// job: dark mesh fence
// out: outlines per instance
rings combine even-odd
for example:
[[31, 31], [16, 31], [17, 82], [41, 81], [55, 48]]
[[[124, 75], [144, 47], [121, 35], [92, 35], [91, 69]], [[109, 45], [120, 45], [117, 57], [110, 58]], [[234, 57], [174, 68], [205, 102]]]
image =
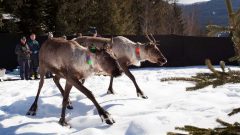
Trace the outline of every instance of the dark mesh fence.
[[[168, 63], [163, 66], [185, 66], [204, 65], [204, 59], [209, 58], [213, 64], [218, 64], [220, 60], [224, 60], [228, 65], [236, 65], [236, 63], [227, 62], [227, 59], [234, 56], [234, 51], [233, 44], [230, 38], [220, 37], [222, 38], [208, 37], [189, 37], [185, 36], [167, 35], [154, 35], [155, 39], [160, 43], [159, 47], [163, 54], [168, 59]], [[0, 34], [0, 68], [13, 69], [18, 66], [17, 59], [16, 54], [15, 56], [14, 50], [16, 45], [20, 40], [20, 35], [6, 34]], [[127, 38], [136, 42], [147, 42], [148, 40], [143, 36], [134, 36], [126, 35]], [[147, 62], [142, 63], [142, 67], [157, 67], [158, 65]], [[47, 36], [37, 36], [37, 39], [41, 45], [47, 38]], [[68, 39], [74, 38], [73, 36], [69, 36]], [[111, 37], [106, 35], [105, 37]]]

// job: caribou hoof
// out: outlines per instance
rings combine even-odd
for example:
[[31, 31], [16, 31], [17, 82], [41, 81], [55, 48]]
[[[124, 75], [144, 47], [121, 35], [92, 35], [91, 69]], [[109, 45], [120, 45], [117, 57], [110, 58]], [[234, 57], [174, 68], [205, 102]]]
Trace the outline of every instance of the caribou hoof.
[[144, 99], [148, 99], [148, 97], [143, 94], [139, 93], [137, 93], [137, 96], [143, 98]]
[[69, 99], [67, 106], [67, 109], [71, 110], [72, 109], [73, 109], [72, 103]]
[[116, 94], [112, 91], [114, 90], [109, 90], [108, 89], [107, 94]]
[[67, 109], [72, 110], [73, 108], [73, 106], [69, 104], [68, 106], [67, 104]]
[[26, 115], [30, 115], [35, 116], [36, 114], [37, 109], [37, 105], [33, 104], [30, 108], [29, 110], [26, 114]]
[[66, 127], [67, 127], [71, 128], [70, 124], [67, 123], [64, 118], [60, 118], [59, 122], [58, 123], [63, 126]]
[[109, 125], [111, 125], [115, 123], [115, 121], [114, 120], [108, 112], [105, 112], [105, 117], [104, 115], [100, 115], [100, 116], [102, 120], [102, 122], [104, 122]]
[[34, 111], [29, 110], [26, 114], [27, 115], [35, 116], [36, 114], [36, 112]]

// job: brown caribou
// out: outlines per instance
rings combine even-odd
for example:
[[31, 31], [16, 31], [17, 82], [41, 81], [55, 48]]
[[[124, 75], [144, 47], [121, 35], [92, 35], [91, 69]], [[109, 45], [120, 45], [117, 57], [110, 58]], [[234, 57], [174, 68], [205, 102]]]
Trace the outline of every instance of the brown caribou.
[[37, 94], [34, 101], [32, 105], [26, 115], [36, 115], [38, 98], [44, 83], [44, 76], [47, 71], [49, 71], [55, 74], [56, 78], [66, 78], [65, 90], [60, 90], [63, 96], [61, 117], [59, 123], [64, 126], [68, 125], [65, 119], [65, 113], [66, 107], [68, 103], [69, 94], [72, 87], [73, 86], [83, 93], [86, 97], [90, 99], [96, 107], [99, 114], [103, 121], [109, 124], [113, 124], [114, 120], [111, 118], [109, 113], [102, 108], [96, 100], [92, 92], [82, 85], [82, 84], [79, 80], [85, 79], [89, 76], [94, 72], [101, 71], [115, 77], [120, 76], [121, 72], [116, 60], [111, 57], [105, 50], [101, 49], [96, 49], [91, 51], [88, 49], [79, 45], [77, 42], [73, 41], [66, 40], [59, 38], [50, 38], [44, 42], [40, 50], [39, 57], [39, 66], [40, 80]]
[[[92, 44], [96, 45], [99, 47], [97, 48], [90, 48], [93, 46], [91, 46], [83, 45], [86, 47], [89, 49], [103, 49], [107, 52], [108, 52], [111, 50], [109, 49], [111, 45], [110, 43], [114, 42], [111, 39], [107, 38], [97, 38], [92, 40]], [[54, 75], [53, 78], [53, 80], [60, 91], [63, 97], [64, 90], [60, 84], [60, 81], [61, 77], [57, 75]], [[67, 108], [69, 109], [73, 109], [72, 103], [69, 98], [68, 101]], [[103, 71], [98, 71], [100, 70], [94, 72], [94, 73], [99, 75], [100, 74], [107, 75], [107, 73]], [[50, 32], [48, 36], [49, 38], [53, 38], [53, 34]], [[86, 79], [81, 79], [82, 84], [84, 84], [85, 80]], [[83, 46], [82, 44], [86, 44], [88, 42], [86, 41], [87, 42], [82, 42], [82, 43], [81, 46]], [[64, 39], [66, 40], [66, 38], [60, 37], [57, 38]], [[121, 72], [122, 74], [122, 69]], [[102, 45], [103, 44], [105, 45]]]
[[[144, 44], [138, 42], [136, 43], [132, 41], [125, 37], [121, 36], [113, 37], [110, 49], [113, 54], [113, 55], [126, 75], [131, 79], [135, 86], [137, 94], [137, 96], [139, 96], [146, 99], [147, 97], [139, 87], [134, 76], [133, 76], [128, 67], [131, 65], [140, 66], [141, 62], [142, 62], [147, 60], [153, 63], [156, 63], [162, 66], [164, 64], [168, 61], [167, 60], [163, 55], [157, 46], [157, 42], [151, 34], [152, 40], [147, 34], [146, 36], [149, 41], [148, 43], [144, 43]], [[82, 36], [77, 38], [73, 39], [84, 46], [92, 46], [101, 48], [111, 41], [111, 40], [106, 38], [94, 37]], [[111, 76], [110, 83], [107, 93], [110, 94], [114, 94], [114, 91], [112, 87], [113, 83], [113, 77], [115, 76]]]

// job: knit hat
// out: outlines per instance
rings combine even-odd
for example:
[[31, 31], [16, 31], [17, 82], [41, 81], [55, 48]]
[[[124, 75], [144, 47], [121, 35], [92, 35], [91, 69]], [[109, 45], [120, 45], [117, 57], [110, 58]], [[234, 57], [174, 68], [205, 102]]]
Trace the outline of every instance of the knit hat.
[[22, 40], [26, 40], [26, 37], [24, 36], [20, 39]]
[[96, 34], [97, 32], [97, 31], [96, 27], [90, 27], [88, 33], [91, 34]]

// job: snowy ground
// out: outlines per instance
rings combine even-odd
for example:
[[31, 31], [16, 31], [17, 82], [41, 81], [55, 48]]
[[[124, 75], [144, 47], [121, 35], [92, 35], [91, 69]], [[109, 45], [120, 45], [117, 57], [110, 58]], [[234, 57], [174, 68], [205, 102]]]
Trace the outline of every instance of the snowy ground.
[[178, 3], [183, 4], [192, 4], [200, 2], [206, 2], [211, 0], [178, 0]]
[[[38, 104], [38, 111], [36, 116], [27, 116], [25, 115], [32, 103], [36, 94], [39, 81], [31, 80], [33, 81], [14, 81], [0, 82], [0, 135], [25, 134], [31, 135], [50, 134], [63, 134], [86, 135], [164, 135], [170, 131], [174, 131], [174, 127], [189, 124], [205, 128], [212, 128], [220, 125], [215, 120], [219, 118], [228, 122], [232, 123], [240, 120], [240, 113], [228, 118], [227, 114], [233, 109], [240, 107], [240, 84], [229, 84], [218, 87], [214, 89], [210, 86], [198, 91], [190, 92], [185, 91], [185, 87], [194, 86], [189, 82], [178, 82], [174, 81], [166, 82], [159, 82], [162, 77], [188, 77], [198, 72], [209, 72], [205, 67], [185, 67], [183, 68], [153, 68], [137, 69], [131, 70], [135, 76], [138, 83], [149, 99], [143, 99], [137, 98], [134, 86], [130, 80], [124, 75], [114, 80], [114, 88], [117, 95], [106, 95], [106, 91], [109, 81], [109, 77], [99, 76], [93, 76], [86, 81], [85, 86], [93, 92], [97, 100], [112, 116], [116, 122], [114, 125], [110, 126], [103, 123], [98, 115], [94, 106], [84, 95], [74, 88], [71, 92], [70, 97], [73, 102], [74, 110], [67, 110], [67, 121], [72, 125], [71, 129], [59, 125], [58, 122], [60, 115], [62, 98], [52, 79], [46, 79]], [[238, 67], [230, 67], [233, 69], [240, 70]], [[61, 80], [61, 84], [64, 85], [64, 80]], [[10, 74], [6, 77], [12, 77]]]

